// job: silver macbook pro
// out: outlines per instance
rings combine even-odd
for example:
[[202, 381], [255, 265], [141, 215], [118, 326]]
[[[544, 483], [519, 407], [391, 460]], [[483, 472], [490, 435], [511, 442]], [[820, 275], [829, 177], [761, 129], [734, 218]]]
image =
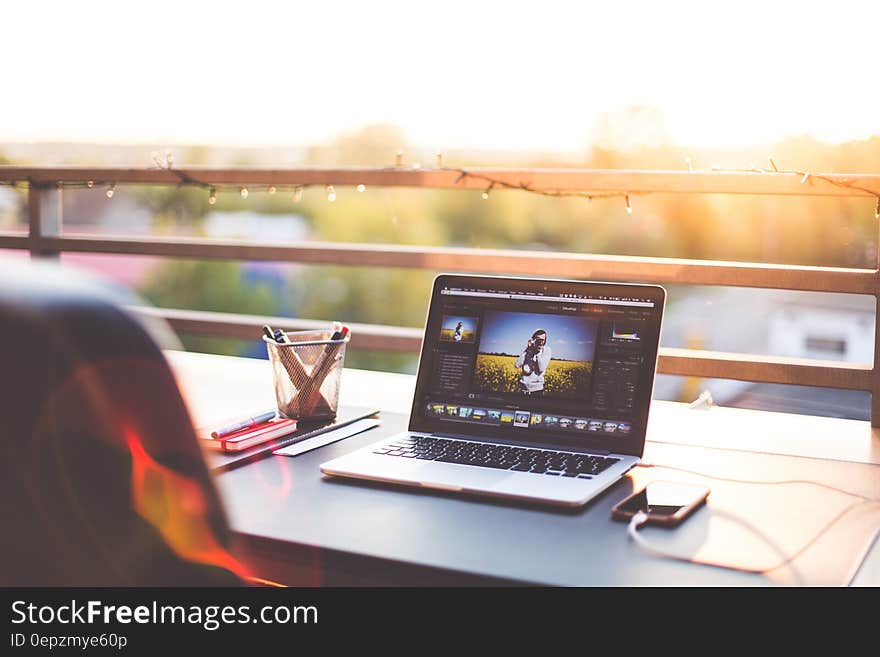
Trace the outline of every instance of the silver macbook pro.
[[440, 275], [435, 280], [425, 331], [408, 431], [320, 465], [324, 474], [453, 491], [482, 494], [572, 506], [581, 506], [615, 482], [637, 463], [643, 453], [666, 291], [658, 286], [576, 281], [454, 275]]

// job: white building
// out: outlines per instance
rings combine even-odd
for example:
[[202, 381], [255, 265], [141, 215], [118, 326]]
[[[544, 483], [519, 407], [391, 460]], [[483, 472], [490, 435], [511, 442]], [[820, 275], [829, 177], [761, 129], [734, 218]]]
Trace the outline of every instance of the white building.
[[[874, 320], [875, 302], [873, 296], [733, 288], [703, 288], [671, 293], [663, 328], [662, 345], [667, 346], [790, 357], [863, 363], [873, 363]], [[688, 400], [707, 388], [717, 403], [731, 402], [756, 387], [754, 383], [728, 380], [683, 380], [678, 377], [660, 376], [655, 387], [655, 398]]]

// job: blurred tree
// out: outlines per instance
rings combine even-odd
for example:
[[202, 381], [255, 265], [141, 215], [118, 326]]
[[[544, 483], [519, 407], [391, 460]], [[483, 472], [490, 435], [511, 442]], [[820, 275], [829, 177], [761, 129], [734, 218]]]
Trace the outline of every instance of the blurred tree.
[[[259, 315], [277, 315], [278, 305], [267, 286], [260, 284], [247, 285], [241, 278], [239, 264], [235, 262], [191, 261], [165, 262], [149, 276], [138, 291], [155, 306], [180, 309], [193, 309]], [[196, 336], [182, 336], [182, 342], [187, 349], [198, 351], [219, 351], [235, 355], [242, 341]]]
[[[300, 301], [299, 313], [302, 317], [399, 326], [421, 327], [424, 323], [434, 272], [381, 268], [330, 267], [304, 267], [291, 278], [291, 285]], [[355, 367], [396, 371], [412, 371], [415, 366], [415, 356], [382, 352], [371, 353], [352, 350], [346, 356], [346, 364]]]
[[[160, 231], [175, 231], [185, 225], [198, 232], [207, 213], [220, 210], [302, 215], [314, 239], [340, 242], [525, 249], [857, 267], [874, 266], [877, 238], [872, 199], [715, 195], [633, 194], [633, 214], [627, 214], [622, 198], [586, 200], [550, 198], [519, 191], [496, 189], [483, 201], [479, 190], [375, 189], [337, 188], [337, 200], [330, 204], [322, 187], [307, 188], [301, 202], [295, 204], [289, 192], [269, 195], [253, 188], [247, 201], [234, 192], [220, 192], [216, 206], [208, 206], [208, 193], [201, 189], [140, 188], [144, 201], [156, 215]], [[602, 116], [594, 128], [594, 143], [577, 161], [561, 164], [597, 168], [686, 170], [688, 157], [695, 170], [708, 170], [714, 165], [733, 169], [768, 168], [767, 156], [771, 153], [780, 168], [816, 171], [880, 172], [880, 137], [832, 146], [806, 136], [789, 137], [776, 143], [736, 149], [687, 149], [670, 143], [663, 114], [651, 107], [635, 106]], [[432, 272], [375, 268], [320, 266], [298, 268], [289, 281], [290, 313], [309, 318], [415, 326], [423, 324]], [[237, 263], [174, 263], [162, 268], [144, 290], [159, 305], [274, 314], [278, 308], [267, 289], [256, 289], [241, 281]], [[398, 150], [404, 150], [409, 164], [416, 153], [399, 127], [376, 123], [307, 149], [304, 163], [316, 166], [390, 166]], [[444, 158], [448, 166], [561, 166], [559, 159], [543, 155], [512, 155], [500, 162], [462, 151]], [[414, 358], [384, 353], [366, 354], [351, 351], [347, 364], [386, 369], [413, 367]], [[193, 161], [210, 160], [210, 152], [196, 149], [189, 154]]]
[[670, 141], [663, 112], [659, 108], [647, 105], [633, 105], [618, 111], [602, 113], [594, 126], [592, 142], [593, 146], [607, 153], [629, 153], [643, 149], [655, 149], [668, 148]]
[[192, 187], [181, 187], [163, 186], [161, 187], [133, 187], [131, 192], [137, 200], [151, 211], [154, 217], [154, 230], [158, 233], [172, 233], [177, 231], [182, 227], [194, 228], [198, 233], [201, 229], [203, 220], [210, 207], [208, 201], [209, 195], [205, 190]]
[[340, 135], [328, 143], [309, 147], [305, 160], [309, 164], [323, 166], [389, 166], [393, 164], [398, 150], [405, 150], [407, 140], [402, 130], [394, 125], [378, 123], [365, 126], [354, 133]]

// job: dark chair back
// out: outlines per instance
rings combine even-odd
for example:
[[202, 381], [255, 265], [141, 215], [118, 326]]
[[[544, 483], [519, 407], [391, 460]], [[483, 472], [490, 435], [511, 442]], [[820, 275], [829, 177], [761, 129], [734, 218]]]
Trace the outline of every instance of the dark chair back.
[[229, 533], [224, 512], [205, 465], [192, 424], [172, 374], [148, 328], [123, 308], [131, 299], [91, 279], [51, 265], [0, 263], [0, 456], [5, 472], [0, 481], [2, 532], [0, 543], [0, 586], [222, 585], [238, 583], [244, 571], [227, 550]]

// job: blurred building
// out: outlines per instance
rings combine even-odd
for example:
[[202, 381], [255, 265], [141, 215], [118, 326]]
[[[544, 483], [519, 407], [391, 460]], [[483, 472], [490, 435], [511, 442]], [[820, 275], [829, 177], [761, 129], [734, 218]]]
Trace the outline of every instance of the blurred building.
[[[666, 346], [860, 363], [873, 363], [874, 320], [875, 302], [872, 296], [731, 288], [703, 288], [671, 294], [663, 329], [662, 345]], [[690, 401], [703, 389], [709, 390], [718, 404], [780, 411], [864, 419], [869, 418], [870, 396], [867, 392], [822, 389], [717, 379], [689, 380], [681, 377], [659, 376], [655, 388], [655, 398]]]

